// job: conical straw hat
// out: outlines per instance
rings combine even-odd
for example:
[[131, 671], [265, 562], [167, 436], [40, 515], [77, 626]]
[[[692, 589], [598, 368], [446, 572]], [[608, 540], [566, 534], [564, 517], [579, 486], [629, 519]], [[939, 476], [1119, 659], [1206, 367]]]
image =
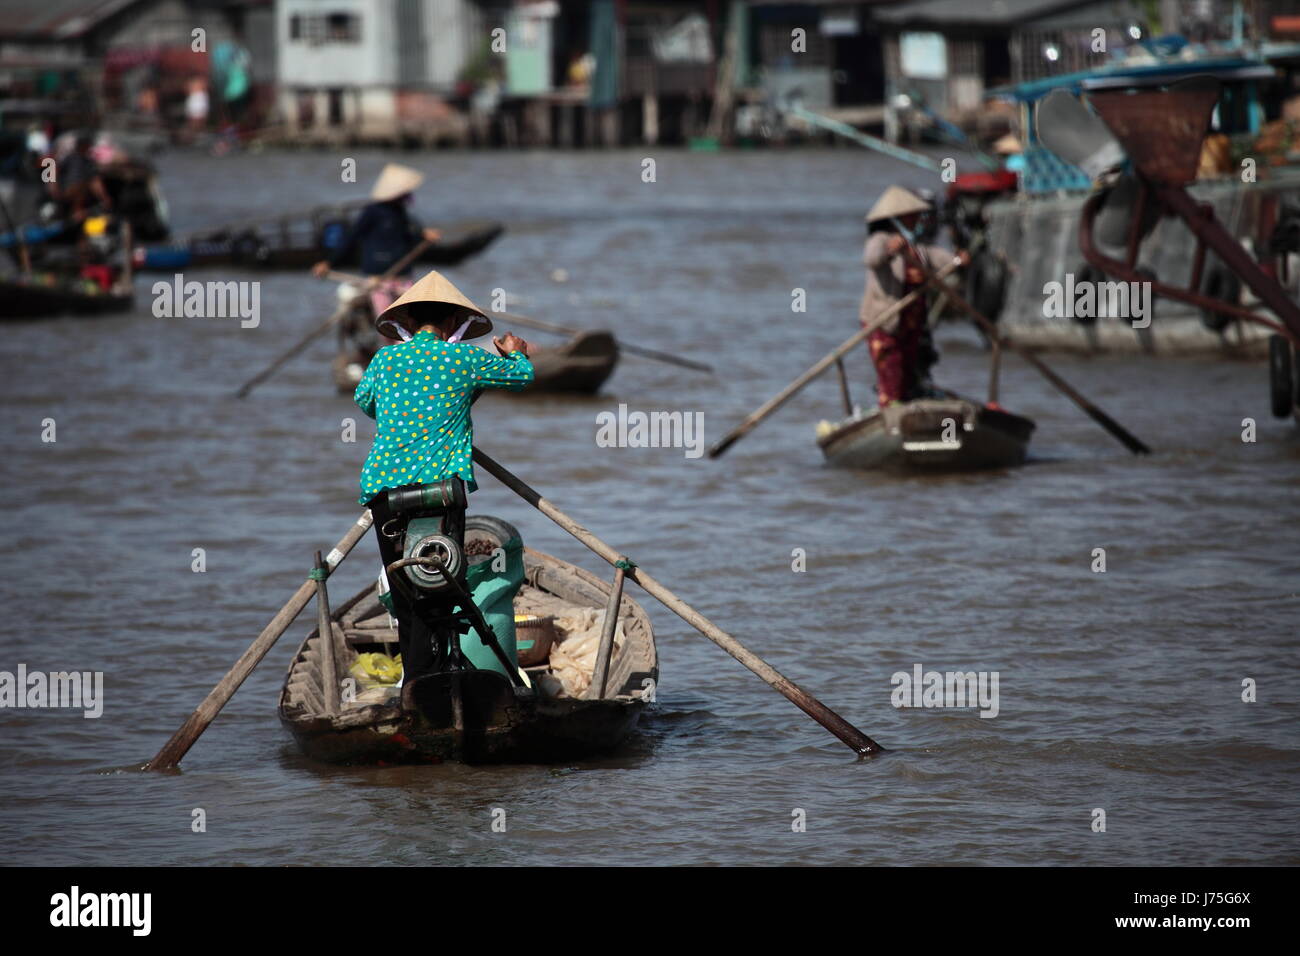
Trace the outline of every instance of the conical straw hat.
[[447, 279], [438, 271], [430, 271], [415, 283], [375, 319], [375, 324], [381, 333], [387, 334], [385, 327], [403, 324], [409, 317], [407, 306], [419, 302], [441, 303], [462, 307], [470, 311], [476, 317], [462, 338], [468, 340], [486, 335], [492, 331], [493, 325], [486, 315], [465, 296]]
[[386, 202], [415, 191], [422, 183], [424, 178], [423, 174], [409, 167], [389, 162], [382, 170], [371, 192], [371, 198], [377, 202]]
[[1008, 133], [994, 142], [993, 147], [994, 152], [1000, 155], [1013, 155], [1023, 152], [1023, 147], [1018, 138], [1013, 133]]
[[866, 216], [866, 221], [869, 223], [926, 211], [932, 209], [931, 205], [906, 189], [896, 186], [890, 186], [881, 196]]

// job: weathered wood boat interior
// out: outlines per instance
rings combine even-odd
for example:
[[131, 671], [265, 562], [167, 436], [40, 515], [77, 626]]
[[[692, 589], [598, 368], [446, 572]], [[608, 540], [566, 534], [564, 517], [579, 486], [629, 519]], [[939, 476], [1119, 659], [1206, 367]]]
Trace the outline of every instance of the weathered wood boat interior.
[[[561, 674], [558, 662], [571, 663], [571, 634], [565, 633], [567, 624], [590, 622], [605, 608], [611, 585], [588, 572], [553, 557], [525, 548], [525, 582], [514, 602], [516, 615], [555, 616], [561, 634], [546, 660], [523, 670], [536, 695], [537, 709], [544, 719], [573, 714], [585, 708], [639, 709], [652, 695], [659, 671], [651, 623], [641, 606], [624, 595], [621, 603], [605, 694], [596, 698], [593, 684], [574, 677], [572, 669]], [[378, 599], [376, 585], [357, 594], [333, 611], [330, 639], [333, 656], [333, 675], [322, 662], [324, 648], [317, 628], [310, 633], [296, 652], [280, 696], [280, 716], [310, 754], [306, 738], [360, 731], [392, 734], [413, 718], [402, 712], [398, 687], [391, 684], [364, 689], [340, 701], [336, 710], [327, 706], [326, 681], [344, 682], [361, 653], [380, 652], [393, 656], [399, 652], [396, 624]], [[594, 645], [585, 649], [594, 656]]]

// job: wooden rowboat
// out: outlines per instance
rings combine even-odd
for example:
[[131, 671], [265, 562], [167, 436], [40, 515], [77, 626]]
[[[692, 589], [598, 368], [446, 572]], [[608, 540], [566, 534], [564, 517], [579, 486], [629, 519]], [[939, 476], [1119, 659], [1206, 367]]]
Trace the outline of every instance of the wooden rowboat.
[[961, 471], [1014, 466], [1024, 461], [1035, 423], [1027, 418], [961, 398], [917, 400], [857, 414], [837, 424], [821, 423], [817, 440], [828, 464], [855, 469]]
[[132, 308], [134, 299], [133, 291], [129, 280], [119, 283], [113, 290], [103, 291], [82, 280], [55, 279], [45, 282], [19, 276], [0, 280], [0, 320], [38, 319], [66, 315], [95, 315], [126, 312]]
[[535, 373], [534, 383], [520, 395], [529, 391], [595, 393], [613, 373], [619, 358], [619, 349], [613, 334], [607, 331], [582, 331], [560, 346], [535, 346], [531, 359]]
[[[322, 674], [319, 631], [314, 629], [300, 645], [288, 670], [279, 701], [279, 716], [305, 754], [315, 759], [335, 763], [428, 762], [458, 758], [467, 762], [528, 762], [579, 758], [612, 750], [634, 729], [659, 677], [653, 629], [643, 609], [624, 594], [619, 613], [625, 640], [613, 650], [605, 696], [598, 699], [568, 697], [540, 690], [550, 664], [525, 669], [535, 689], [516, 692], [514, 704], [495, 715], [491, 723], [462, 732], [431, 726], [419, 712], [404, 711], [395, 688], [371, 688], [331, 713], [324, 707], [324, 680], [342, 682], [360, 652], [380, 651], [396, 654], [397, 633], [373, 586], [353, 597], [332, 613], [335, 674]], [[526, 581], [515, 600], [516, 613], [553, 612], [557, 606], [604, 609], [612, 585], [557, 558], [525, 548]]]
[[[533, 384], [519, 393], [505, 391], [505, 395], [526, 394], [535, 392], [595, 394], [613, 373], [619, 358], [618, 345], [612, 333], [605, 331], [584, 331], [560, 346], [533, 346], [532, 362], [536, 373]], [[365, 371], [366, 360], [359, 352], [339, 352], [333, 361], [331, 370], [337, 390], [343, 394], [352, 394]]]
[[[179, 243], [135, 248], [135, 268], [144, 271], [170, 271], [191, 267], [230, 265], [269, 269], [304, 269], [327, 257], [358, 210], [354, 207], [341, 207], [301, 214], [299, 221], [287, 216], [268, 222], [249, 223], [195, 233]], [[427, 247], [416, 262], [428, 265], [454, 265], [484, 250], [505, 231], [504, 224], [479, 222], [447, 227], [443, 238]], [[355, 261], [339, 263], [344, 267], [355, 267]]]

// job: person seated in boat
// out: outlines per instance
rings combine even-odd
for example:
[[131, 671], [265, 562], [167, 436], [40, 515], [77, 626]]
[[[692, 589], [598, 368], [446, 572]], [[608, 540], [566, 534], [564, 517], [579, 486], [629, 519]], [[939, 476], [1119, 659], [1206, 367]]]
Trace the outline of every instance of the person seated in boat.
[[96, 205], [106, 212], [112, 208], [111, 198], [100, 174], [98, 164], [92, 155], [93, 137], [87, 132], [81, 132], [76, 135], [71, 153], [56, 162], [54, 180], [50, 185], [51, 196], [64, 207], [68, 217], [78, 221], [83, 220]]
[[[491, 333], [493, 323], [441, 273], [430, 271], [375, 319], [382, 332], [403, 341], [381, 348], [368, 367], [353, 396], [358, 408], [377, 422], [376, 436], [360, 475], [360, 501], [371, 509], [380, 552], [385, 566], [402, 557], [400, 537], [392, 537], [386, 491], [455, 478], [463, 479], [467, 492], [474, 492], [472, 401], [485, 389], [523, 390], [535, 378], [528, 343], [511, 333], [493, 339], [498, 355], [465, 341]], [[434, 661], [431, 630], [417, 615], [400, 588], [391, 589], [405, 676], [410, 679], [428, 672]]]
[[[313, 265], [313, 273], [320, 278], [358, 257], [362, 273], [368, 277], [383, 276], [422, 241], [435, 242], [442, 236], [437, 229], [422, 228], [410, 211], [414, 193], [424, 181], [423, 173], [399, 164], [389, 163], [382, 170], [371, 191], [371, 202], [362, 209], [329, 257]], [[364, 310], [354, 311], [340, 325], [340, 351], [351, 353], [361, 364], [367, 363], [379, 345], [373, 341], [372, 316], [378, 316], [411, 286], [412, 265], [408, 265], [387, 280], [372, 284], [368, 291], [371, 315], [365, 315]], [[382, 344], [394, 341], [386, 337]]]
[[[912, 238], [922, 216], [932, 208], [929, 203], [902, 187], [890, 186], [866, 215], [868, 232], [863, 259], [866, 269], [866, 283], [858, 319], [865, 326], [912, 291], [925, 285], [925, 270], [934, 272], [953, 258], [954, 252]], [[928, 323], [926, 296], [922, 295], [869, 335], [867, 340], [877, 376], [878, 403], [881, 407], [919, 397], [924, 372], [938, 359], [932, 348], [923, 357], [922, 350]], [[957, 254], [964, 264], [970, 258], [963, 252]]]

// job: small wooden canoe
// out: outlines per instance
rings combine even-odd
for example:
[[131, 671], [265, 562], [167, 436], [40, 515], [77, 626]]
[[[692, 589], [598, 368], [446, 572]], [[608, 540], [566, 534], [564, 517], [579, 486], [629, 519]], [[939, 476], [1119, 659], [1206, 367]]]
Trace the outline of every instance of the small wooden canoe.
[[[338, 218], [324, 218], [321, 212], [302, 214], [302, 221], [262, 222], [234, 227], [224, 227], [195, 234], [178, 243], [135, 248], [135, 269], [142, 271], [171, 271], [184, 268], [229, 265], [268, 269], [305, 269], [330, 255], [331, 239], [337, 243], [356, 208], [337, 211]], [[417, 261], [430, 266], [455, 265], [484, 250], [505, 231], [504, 224], [492, 222], [463, 224], [443, 229], [444, 237], [426, 248]], [[339, 263], [344, 268], [356, 267], [356, 261]]]
[[613, 334], [605, 330], [582, 331], [561, 346], [536, 346], [531, 358], [535, 373], [534, 383], [520, 395], [531, 391], [558, 392], [572, 392], [590, 394], [597, 392], [613, 373], [619, 359], [619, 349]]
[[[288, 670], [279, 701], [279, 716], [306, 756], [331, 763], [432, 762], [457, 758], [467, 762], [540, 762], [592, 756], [613, 749], [634, 729], [658, 679], [658, 661], [652, 626], [643, 609], [625, 594], [619, 610], [625, 641], [614, 649], [604, 698], [556, 696], [541, 689], [549, 663], [526, 669], [534, 689], [517, 691], [513, 705], [505, 709], [496, 722], [458, 738], [455, 730], [433, 728], [419, 712], [404, 711], [395, 688], [374, 688], [358, 695], [353, 703], [341, 703], [336, 712], [326, 712], [322, 680], [342, 681], [360, 653], [375, 651], [397, 654], [397, 633], [373, 586], [362, 591], [333, 612], [335, 675], [322, 675], [319, 632], [314, 629], [300, 645]], [[526, 581], [515, 600], [516, 613], [531, 613], [540, 607], [551, 615], [557, 606], [604, 609], [611, 583], [557, 558], [525, 548]]]
[[[584, 331], [559, 347], [534, 346], [531, 360], [536, 371], [533, 384], [520, 392], [502, 391], [507, 395], [527, 395], [534, 392], [594, 394], [613, 373], [619, 358], [618, 345], [611, 332], [604, 331]], [[364, 373], [367, 360], [358, 351], [339, 352], [333, 361], [331, 371], [336, 387], [341, 394], [352, 394]]]
[[103, 291], [83, 280], [56, 278], [45, 280], [22, 277], [0, 278], [0, 320], [17, 320], [47, 318], [65, 315], [96, 315], [125, 312], [133, 308], [134, 296], [129, 280], [108, 291]]
[[1024, 461], [1035, 422], [998, 408], [992, 408], [963, 398], [914, 400], [856, 415], [836, 424], [822, 423], [818, 428], [818, 443], [828, 464], [855, 469], [961, 471], [1014, 466]]

